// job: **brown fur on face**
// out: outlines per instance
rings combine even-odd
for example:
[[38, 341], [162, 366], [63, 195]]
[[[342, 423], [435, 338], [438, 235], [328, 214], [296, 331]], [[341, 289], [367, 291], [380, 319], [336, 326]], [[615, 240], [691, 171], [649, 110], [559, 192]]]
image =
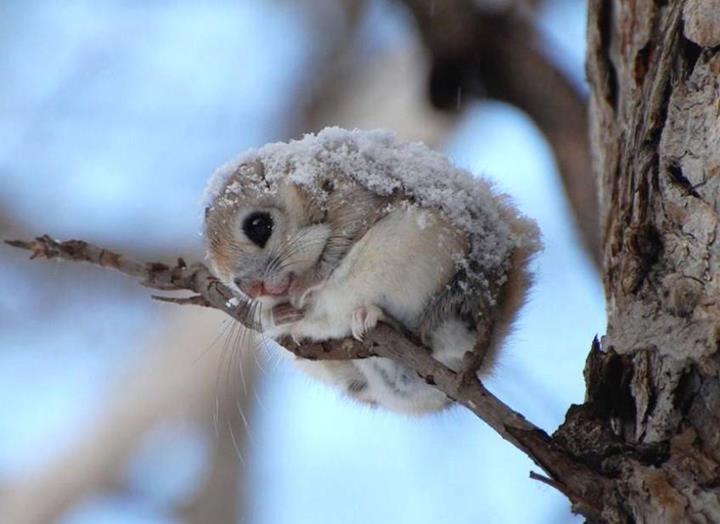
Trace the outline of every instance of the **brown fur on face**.
[[[226, 282], [231, 282], [240, 275], [247, 279], [258, 279], [264, 277], [263, 271], [270, 265], [272, 257], [282, 250], [283, 242], [291, 244], [294, 235], [302, 235], [308, 226], [322, 223], [326, 217], [326, 212], [309, 191], [295, 184], [284, 181], [277, 182], [268, 180], [265, 176], [265, 169], [260, 160], [240, 165], [230, 176], [219, 194], [205, 211], [205, 235], [208, 258], [217, 277]], [[260, 248], [246, 238], [241, 225], [243, 218], [253, 211], [270, 212], [274, 222], [270, 245]], [[310, 243], [309, 234], [305, 241]], [[295, 244], [304, 242], [296, 239]]]
[[273, 193], [273, 187], [265, 177], [264, 165], [259, 161], [241, 164], [227, 180], [220, 193], [205, 210], [204, 236], [206, 241], [207, 256], [215, 273], [222, 281], [229, 282], [232, 278], [236, 259], [238, 254], [251, 249], [250, 243], [243, 236], [238, 234], [238, 211], [250, 203], [259, 204], [264, 201], [270, 203], [268, 196]]

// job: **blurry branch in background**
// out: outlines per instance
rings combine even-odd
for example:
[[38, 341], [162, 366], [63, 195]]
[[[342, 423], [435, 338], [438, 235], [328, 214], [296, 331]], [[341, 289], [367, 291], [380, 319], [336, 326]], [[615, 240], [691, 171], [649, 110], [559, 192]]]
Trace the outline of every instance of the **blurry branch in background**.
[[[190, 415], [190, 420], [203, 420], [211, 418], [216, 401], [247, 405], [247, 391], [233, 391], [233, 398], [219, 390], [217, 378], [226, 358], [222, 346], [212, 347], [201, 353], [199, 349], [206, 348], [217, 329], [217, 315], [196, 315], [179, 318], [149, 344], [151, 352], [139, 354], [139, 362], [128, 372], [128, 380], [119, 382], [109, 404], [103, 408], [101, 417], [92, 430], [61, 455], [53, 464], [29, 478], [9, 486], [0, 498], [0, 522], [19, 524], [56, 522], [70, 508], [89, 494], [105, 490], [111, 491], [118, 486], [124, 466], [144, 435], [159, 423], [182, 419], [184, 415]], [[232, 489], [232, 516], [225, 515], [224, 520], [207, 520], [203, 522], [235, 522], [237, 499], [237, 478], [226, 477], [225, 490]], [[238, 348], [238, 365], [243, 366], [246, 373], [254, 367], [253, 347]], [[240, 470], [234, 450], [231, 457], [224, 456], [236, 477]], [[239, 449], [244, 446], [245, 432], [236, 432]], [[222, 442], [221, 435], [228, 430], [223, 425], [218, 432], [218, 440]], [[228, 416], [220, 415], [225, 424], [229, 424]], [[212, 508], [216, 515], [223, 506]], [[183, 328], [188, 325], [194, 326], [191, 332]], [[167, 337], [166, 332], [175, 333], [174, 337]]]
[[329, 50], [324, 50], [316, 52], [325, 60], [321, 76], [308, 79], [307, 93], [310, 98], [304, 109], [304, 132], [316, 132], [329, 125], [336, 125], [346, 128], [389, 128], [405, 139], [418, 140], [439, 148], [443, 139], [450, 131], [459, 115], [438, 110], [430, 104], [425, 87], [425, 82], [429, 69], [421, 43], [416, 39], [412, 38], [389, 51], [369, 51], [362, 37], [359, 27], [368, 3], [364, 0], [344, 0], [348, 21], [341, 40]]
[[598, 269], [601, 263], [599, 219], [596, 186], [592, 170], [588, 132], [587, 104], [579, 92], [555, 65], [539, 51], [540, 39], [532, 21], [520, 14], [532, 14], [532, 9], [483, 9], [483, 1], [457, 0], [446, 2], [431, 0], [398, 0], [409, 8], [417, 23], [420, 34], [431, 57], [432, 70], [429, 76], [429, 96], [434, 106], [455, 112], [468, 97], [488, 97], [509, 103], [525, 112], [535, 123], [548, 140], [557, 161], [560, 175], [581, 235], [584, 246]]
[[[469, 409], [496, 431], [500, 436], [521, 450], [548, 474], [549, 478], [534, 474], [533, 478], [540, 479], [564, 493], [573, 503], [576, 510], [591, 516], [599, 511], [592, 495], [601, 493], [605, 480], [577, 461], [557, 442], [542, 430], [511, 409], [486, 389], [473, 373], [455, 372], [433, 359], [429, 350], [415, 341], [385, 325], [381, 325], [368, 334], [362, 343], [352, 339], [337, 340], [299, 345], [290, 341], [283, 341], [285, 347], [300, 358], [318, 360], [366, 358], [372, 356], [390, 358], [411, 368], [428, 383], [436, 386], [448, 396]], [[142, 285], [166, 291], [190, 291], [194, 293], [192, 303], [219, 309], [249, 328], [257, 327], [248, 321], [249, 304], [234, 298], [232, 291], [214, 278], [202, 264], [186, 265], [181, 259], [175, 267], [157, 263], [143, 263], [84, 242], [75, 240], [60, 242], [44, 235], [32, 241], [6, 241], [10, 246], [31, 250], [34, 258], [61, 259], [87, 262], [116, 270], [141, 280]], [[187, 382], [199, 382], [195, 376]], [[132, 408], [142, 410], [139, 405]]]
[[304, 80], [305, 85], [299, 97], [302, 108], [300, 113], [304, 121], [298, 130], [303, 133], [313, 130], [315, 126], [333, 108], [346, 102], [344, 90], [339, 87], [346, 75], [350, 73], [357, 67], [357, 53], [358, 31], [367, 2], [363, 0], [339, 0], [331, 2], [312, 0], [304, 0], [304, 4], [309, 4], [313, 25], [320, 29], [328, 26], [328, 9], [344, 9], [344, 20], [339, 24], [334, 24], [336, 36], [328, 42], [330, 46], [317, 46], [314, 53], [316, 58], [314, 74], [306, 76]]
[[333, 90], [342, 91], [342, 98], [328, 98], [328, 103], [314, 110], [307, 130], [316, 132], [330, 124], [346, 128], [389, 128], [404, 139], [421, 141], [433, 147], [439, 148], [459, 117], [458, 113], [441, 112], [432, 107], [427, 98], [424, 85], [428, 72], [423, 50], [410, 44], [405, 48], [362, 60], [339, 76], [333, 86]]

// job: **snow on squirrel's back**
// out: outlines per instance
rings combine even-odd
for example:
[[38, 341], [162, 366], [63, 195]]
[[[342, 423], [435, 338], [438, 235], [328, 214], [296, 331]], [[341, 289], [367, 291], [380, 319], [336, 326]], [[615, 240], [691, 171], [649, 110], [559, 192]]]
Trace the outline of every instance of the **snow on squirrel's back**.
[[[292, 182], [308, 189], [321, 198], [324, 194], [317, 185], [328, 172], [341, 172], [374, 193], [384, 196], [401, 194], [411, 197], [419, 206], [440, 209], [455, 226], [467, 233], [470, 240], [469, 264], [459, 261], [466, 271], [469, 285], [487, 289], [499, 286], [502, 282], [488, 282], [487, 275], [504, 279], [514, 249], [519, 248], [529, 255], [540, 249], [539, 233], [534, 223], [520, 214], [505, 195], [495, 193], [487, 180], [452, 165], [447, 158], [419, 142], [399, 141], [392, 132], [381, 130], [348, 130], [332, 127], [288, 143], [273, 143], [244, 153], [216, 171], [209, 184], [205, 196], [206, 204], [212, 203], [226, 187], [228, 179], [240, 165], [260, 160], [264, 166], [266, 182], [274, 185], [286, 176]], [[523, 224], [521, 228], [513, 228], [510, 222]]]

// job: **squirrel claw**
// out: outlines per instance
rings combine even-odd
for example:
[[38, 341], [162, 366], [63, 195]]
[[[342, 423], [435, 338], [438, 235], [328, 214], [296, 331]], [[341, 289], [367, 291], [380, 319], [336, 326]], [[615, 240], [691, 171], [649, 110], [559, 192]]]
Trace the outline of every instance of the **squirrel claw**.
[[372, 305], [361, 307], [356, 309], [353, 313], [351, 321], [351, 330], [353, 338], [361, 342], [363, 341], [365, 334], [376, 326], [379, 321], [385, 317], [382, 311], [379, 307]]
[[296, 345], [300, 345], [302, 341], [302, 337], [295, 330], [291, 330], [290, 335], [290, 336], [292, 340]]

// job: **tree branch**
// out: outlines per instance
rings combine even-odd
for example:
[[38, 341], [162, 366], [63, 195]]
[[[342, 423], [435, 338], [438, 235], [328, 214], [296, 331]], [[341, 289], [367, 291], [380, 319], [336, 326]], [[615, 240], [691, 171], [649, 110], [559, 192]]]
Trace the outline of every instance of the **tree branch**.
[[[288, 340], [282, 340], [284, 347], [299, 357], [312, 360], [355, 359], [375, 356], [388, 358], [401, 362], [412, 369], [428, 383], [435, 386], [451, 398], [468, 408], [506, 440], [522, 451], [550, 476], [556, 486], [574, 502], [576, 511], [595, 515], [597, 510], [582, 501], [599, 499], [607, 480], [576, 460], [544, 431], [510, 408], [487, 390], [479, 380], [468, 381], [463, 372], [456, 373], [433, 358], [429, 350], [413, 340], [411, 336], [398, 333], [388, 325], [382, 324], [368, 334], [363, 342], [347, 339], [304, 344], [298, 344]], [[221, 310], [252, 330], [259, 327], [250, 323], [250, 304], [234, 296], [232, 291], [212, 276], [207, 268], [199, 263], [188, 266], [180, 259], [174, 268], [161, 263], [143, 263], [108, 250], [77, 240], [59, 242], [46, 235], [31, 241], [5, 241], [11, 246], [31, 250], [33, 258], [57, 258], [75, 261], [82, 261], [111, 268], [139, 279], [144, 286], [169, 291], [193, 291], [198, 295], [189, 299], [169, 300], [175, 302], [201, 304]]]
[[[238, 301], [232, 291], [220, 283], [203, 264], [197, 263], [189, 266], [180, 257], [174, 267], [161, 263], [144, 263], [131, 258], [80, 240], [72, 240], [60, 242], [46, 235], [32, 241], [14, 240], [4, 240], [7, 245], [32, 251], [31, 259], [40, 258], [51, 259], [58, 258], [66, 260], [85, 262], [113, 269], [129, 276], [140, 279], [143, 286], [166, 291], [194, 291], [213, 307], [221, 310], [251, 329], [259, 329], [251, 321], [249, 302]], [[167, 301], [178, 301], [178, 299], [163, 299]], [[198, 300], [197, 297], [182, 300]]]

